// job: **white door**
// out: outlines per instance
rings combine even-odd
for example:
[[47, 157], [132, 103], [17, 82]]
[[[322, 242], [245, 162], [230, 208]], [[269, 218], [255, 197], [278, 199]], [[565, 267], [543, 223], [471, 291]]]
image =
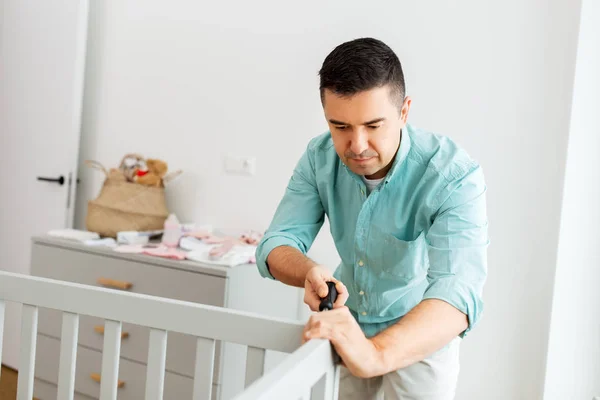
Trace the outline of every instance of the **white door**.
[[[2, 6], [0, 30], [0, 159], [0, 269], [29, 274], [31, 236], [55, 229], [72, 226], [80, 134], [80, 125], [87, 32], [88, 2], [78, 0], [1, 0]], [[2, 363], [8, 366], [18, 369], [20, 325], [20, 307], [7, 303]]]

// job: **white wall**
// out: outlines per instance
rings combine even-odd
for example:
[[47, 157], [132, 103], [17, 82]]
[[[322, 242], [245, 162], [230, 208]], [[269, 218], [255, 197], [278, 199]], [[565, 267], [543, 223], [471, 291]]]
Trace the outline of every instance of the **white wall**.
[[[408, 93], [413, 96], [412, 123], [453, 137], [483, 164], [487, 177], [490, 226], [489, 278], [485, 293], [486, 303], [484, 320], [464, 343], [458, 399], [540, 399], [543, 391], [545, 359], [558, 235], [559, 217], [580, 2], [506, 0], [502, 2], [387, 1], [383, 2], [345, 1], [314, 2], [240, 1], [233, 5], [227, 2], [158, 1], [128, 2], [110, 1], [93, 3], [81, 158], [116, 165], [123, 153], [133, 151], [168, 160], [173, 168], [184, 168], [186, 176], [170, 189], [170, 205], [183, 219], [212, 224], [226, 230], [265, 229], [296, 162], [308, 140], [326, 129], [318, 96], [318, 70], [324, 57], [337, 43], [364, 35], [382, 38], [398, 52], [405, 69]], [[228, 176], [222, 172], [222, 157], [227, 153], [257, 157], [257, 173], [253, 178]], [[102, 177], [83, 168], [78, 217], [80, 226], [85, 214], [85, 201], [97, 194]], [[333, 265], [338, 260], [326, 231], [322, 233], [311, 254], [318, 260]]]
[[2, 37], [4, 34], [4, 1], [0, 1], [0, 55], [2, 51], [1, 45], [2, 47]]
[[590, 399], [594, 396], [600, 396], [600, 251], [598, 229], [600, 225], [600, 158], [597, 153], [600, 148], [600, 115], [597, 108], [600, 102], [600, 2], [593, 0], [582, 0], [581, 20], [569, 138], [557, 263], [553, 302], [544, 399], [551, 400], [574, 399]]

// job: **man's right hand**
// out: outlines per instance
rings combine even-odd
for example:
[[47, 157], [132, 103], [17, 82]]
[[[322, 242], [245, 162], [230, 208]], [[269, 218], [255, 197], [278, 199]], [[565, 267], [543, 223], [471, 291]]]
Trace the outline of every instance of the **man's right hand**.
[[304, 302], [309, 306], [312, 311], [319, 311], [319, 307], [322, 298], [326, 297], [328, 293], [328, 287], [326, 282], [335, 282], [338, 295], [334, 305], [334, 309], [341, 307], [346, 303], [349, 295], [347, 289], [344, 284], [333, 277], [329, 270], [320, 266], [315, 266], [308, 271], [305, 280], [305, 291]]

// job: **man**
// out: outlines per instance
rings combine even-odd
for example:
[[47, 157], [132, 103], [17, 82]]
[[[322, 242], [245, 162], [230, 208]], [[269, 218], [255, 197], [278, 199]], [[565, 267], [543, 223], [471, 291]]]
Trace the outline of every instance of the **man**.
[[[343, 366], [340, 384], [340, 399], [379, 399], [385, 392], [386, 399], [453, 400], [459, 370], [458, 343], [478, 322], [482, 309], [482, 291], [487, 273], [487, 223], [484, 178], [480, 166], [451, 140], [416, 128], [407, 123], [411, 100], [405, 93], [404, 77], [400, 62], [392, 50], [381, 41], [365, 38], [342, 43], [326, 57], [319, 74], [322, 105], [330, 131], [311, 140], [295, 169], [271, 224], [257, 250], [257, 265], [262, 276], [305, 289], [305, 301], [312, 311], [318, 311], [320, 299], [327, 294], [327, 281], [335, 281], [339, 295], [332, 311], [313, 314], [305, 327], [304, 340], [321, 337], [331, 341], [342, 360]], [[332, 234], [341, 262], [333, 275], [306, 255], [323, 223], [325, 214], [329, 220]]]

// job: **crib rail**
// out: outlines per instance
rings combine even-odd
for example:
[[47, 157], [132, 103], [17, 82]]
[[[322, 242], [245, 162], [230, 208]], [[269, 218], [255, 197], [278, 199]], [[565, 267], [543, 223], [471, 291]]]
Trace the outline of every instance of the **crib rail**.
[[324, 340], [312, 340], [291, 355], [275, 369], [262, 377], [234, 399], [237, 400], [253, 400], [257, 399], [266, 400], [295, 399], [308, 399], [312, 398], [321, 399], [338, 399], [339, 367], [334, 362], [334, 357], [330, 343]]
[[[39, 307], [63, 311], [59, 367], [58, 398], [73, 399], [79, 316], [84, 314], [105, 319], [101, 372], [100, 399], [115, 400], [117, 396], [122, 322], [150, 327], [150, 335], [146, 382], [146, 399], [162, 399], [163, 395], [168, 332], [173, 331], [197, 337], [197, 347], [193, 395], [194, 400], [211, 398], [215, 341], [230, 342], [248, 346], [246, 369], [246, 391], [239, 396], [241, 400], [276, 398], [300, 398], [313, 388], [313, 398], [333, 400], [337, 379], [329, 342], [314, 340], [299, 348], [303, 325], [295, 321], [271, 318], [252, 313], [128, 292], [0, 271], [0, 357], [4, 320], [5, 300], [23, 304], [22, 314], [21, 347], [17, 400], [30, 400], [33, 395], [38, 313]], [[292, 354], [274, 370], [262, 377], [266, 349]], [[281, 391], [288, 387], [295, 388], [293, 392]]]

